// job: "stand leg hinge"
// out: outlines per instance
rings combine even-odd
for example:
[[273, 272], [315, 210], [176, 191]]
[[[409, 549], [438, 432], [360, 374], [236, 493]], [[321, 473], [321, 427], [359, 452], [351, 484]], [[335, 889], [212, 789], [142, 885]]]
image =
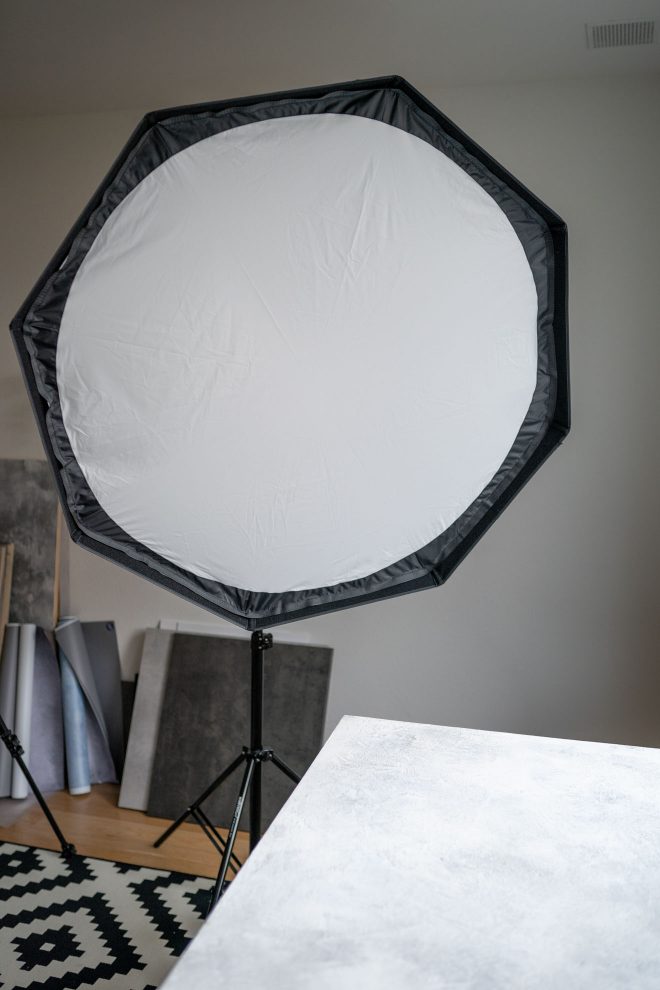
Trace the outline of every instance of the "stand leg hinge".
[[8, 732], [2, 736], [2, 740], [5, 744], [12, 758], [20, 757], [24, 754], [24, 750], [17, 735], [12, 732]]

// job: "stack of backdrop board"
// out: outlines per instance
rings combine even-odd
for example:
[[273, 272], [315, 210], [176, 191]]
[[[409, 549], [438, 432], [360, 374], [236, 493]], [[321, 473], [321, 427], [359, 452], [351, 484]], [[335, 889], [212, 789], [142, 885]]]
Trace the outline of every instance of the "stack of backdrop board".
[[[43, 629], [31, 623], [11, 623], [6, 627], [0, 664], [0, 712], [8, 727], [16, 733], [23, 747], [23, 757], [40, 788], [45, 792], [62, 789], [65, 784], [64, 751], [61, 696], [59, 670], [53, 646]], [[4, 747], [0, 751], [0, 797], [24, 798], [28, 796], [28, 785], [20, 769]]]
[[[123, 762], [124, 746], [119, 659], [114, 622], [81, 623], [76, 619], [66, 619], [54, 630], [59, 654], [59, 663], [51, 636], [34, 624], [9, 623], [6, 628], [0, 661], [0, 713], [9, 727], [17, 734], [24, 749], [24, 758], [41, 790], [47, 792], [68, 787], [72, 793], [87, 793], [91, 784], [116, 780]], [[4, 747], [0, 752], [0, 797], [24, 798], [28, 795], [27, 781]]]
[[[250, 646], [247, 639], [173, 632], [161, 629], [147, 630], [138, 679], [119, 802], [121, 806], [145, 810], [156, 817], [175, 818], [249, 742], [250, 682]], [[332, 655], [332, 649], [318, 646], [278, 643], [265, 654], [264, 685], [264, 742], [299, 774], [304, 773], [322, 746]], [[293, 784], [275, 769], [266, 765], [263, 774], [263, 823], [267, 826], [290, 794]], [[241, 776], [239, 770], [203, 807], [216, 826], [229, 827]], [[243, 828], [247, 823], [247, 809], [240, 822]]]

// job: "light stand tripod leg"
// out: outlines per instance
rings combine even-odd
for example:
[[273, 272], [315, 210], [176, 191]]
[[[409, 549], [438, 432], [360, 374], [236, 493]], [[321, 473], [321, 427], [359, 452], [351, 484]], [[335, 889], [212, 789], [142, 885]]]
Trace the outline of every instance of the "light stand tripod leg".
[[[215, 826], [204, 812], [202, 808], [197, 808], [192, 815], [221, 856], [224, 852], [226, 841], [220, 834]], [[232, 852], [231, 857], [231, 866], [236, 874], [243, 864], [236, 854]]]
[[301, 777], [273, 752], [270, 757], [271, 761], [287, 776], [296, 784], [300, 782]]
[[194, 814], [203, 802], [242, 764], [246, 757], [243, 752], [224, 770], [214, 780], [196, 800], [190, 805], [186, 809], [158, 838], [153, 844], [156, 849], [185, 822], [190, 816], [194, 817]]
[[209, 909], [209, 913], [216, 904], [220, 897], [224, 887], [232, 853], [236, 838], [239, 822], [245, 801], [250, 785], [255, 767], [258, 762], [254, 757], [248, 756], [244, 774], [231, 823], [218, 875], [212, 893]]
[[0, 716], [0, 736], [13, 760], [15, 760], [26, 779], [31, 790], [41, 808], [60, 844], [62, 855], [68, 859], [75, 855], [76, 851], [74, 846], [66, 840], [40, 790], [23, 759], [23, 749], [19, 739], [8, 727]]
[[[294, 783], [300, 782], [300, 777], [269, 748], [263, 748], [263, 714], [264, 652], [273, 646], [272, 634], [256, 631], [251, 636], [251, 697], [250, 720], [250, 747], [246, 748], [165, 831], [153, 844], [158, 848], [187, 818], [192, 818], [200, 825], [216, 848], [222, 847], [222, 857], [219, 871], [212, 893], [209, 911], [214, 907], [225, 889], [227, 874], [231, 864], [236, 871], [236, 864], [241, 864], [233, 852], [242, 811], [249, 792], [249, 814], [250, 852], [254, 850], [261, 836], [262, 802], [262, 762], [271, 762]], [[246, 766], [227, 838], [223, 841], [200, 806], [223, 781], [227, 779], [245, 760]]]

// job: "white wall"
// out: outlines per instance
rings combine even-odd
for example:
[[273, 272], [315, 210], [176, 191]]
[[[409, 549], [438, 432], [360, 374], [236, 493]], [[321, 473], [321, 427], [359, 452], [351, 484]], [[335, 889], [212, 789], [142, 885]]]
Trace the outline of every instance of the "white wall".
[[[336, 648], [327, 729], [345, 712], [495, 729], [660, 745], [660, 612], [657, 571], [660, 558], [658, 428], [660, 409], [656, 379], [660, 366], [658, 282], [660, 212], [658, 115], [660, 79], [576, 82], [466, 88], [426, 94], [568, 221], [570, 242], [571, 348], [574, 427], [570, 436], [443, 588], [300, 623], [295, 627]], [[141, 114], [129, 112], [1, 120], [3, 202], [0, 321], [5, 327]], [[211, 621], [211, 616], [68, 543], [64, 557], [63, 611], [117, 621], [126, 673], [136, 668], [142, 630], [162, 617]], [[43, 457], [7, 332], [0, 339], [0, 457]]]

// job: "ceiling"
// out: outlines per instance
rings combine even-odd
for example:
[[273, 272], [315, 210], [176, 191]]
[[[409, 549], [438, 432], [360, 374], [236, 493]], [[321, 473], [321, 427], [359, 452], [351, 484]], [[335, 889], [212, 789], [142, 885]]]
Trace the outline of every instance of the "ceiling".
[[[439, 87], [552, 79], [660, 73], [660, 0], [187, 0], [0, 0], [0, 114], [71, 112], [152, 107], [398, 72], [423, 90], [432, 92]], [[657, 18], [656, 44], [612, 50], [587, 50], [584, 22]]]

